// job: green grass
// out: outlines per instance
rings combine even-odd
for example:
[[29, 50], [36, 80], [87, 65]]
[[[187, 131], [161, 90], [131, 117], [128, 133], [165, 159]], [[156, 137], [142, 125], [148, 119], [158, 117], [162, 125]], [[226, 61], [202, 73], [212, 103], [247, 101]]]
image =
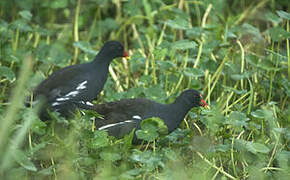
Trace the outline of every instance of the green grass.
[[[290, 175], [289, 129], [290, 119], [289, 97], [290, 91], [289, 3], [283, 0], [241, 1], [236, 0], [228, 1], [144, 0], [140, 1], [56, 0], [35, 1], [31, 0], [13, 1], [4, 0], [0, 2], [0, 127], [0, 176], [6, 179], [178, 179], [289, 179]], [[170, 103], [184, 89], [191, 88], [200, 90], [210, 105], [210, 110], [196, 108], [191, 111], [177, 130], [167, 136], [159, 131], [161, 122], [146, 135], [140, 129], [140, 138], [150, 140], [136, 146], [131, 144], [132, 134], [118, 140], [110, 137], [103, 131], [93, 131], [92, 123], [90, 119], [95, 114], [89, 114], [83, 117], [78, 115], [73, 119], [64, 119], [53, 113], [51, 122], [41, 122], [36, 115], [37, 108], [25, 108], [22, 102], [25, 96], [31, 94], [31, 89], [57, 69], [70, 65], [91, 61], [103, 43], [113, 39], [122, 41], [131, 54], [131, 61], [120, 59], [114, 60], [109, 71], [110, 75], [103, 91], [94, 103], [98, 103], [133, 97], [145, 97], [163, 103]]]

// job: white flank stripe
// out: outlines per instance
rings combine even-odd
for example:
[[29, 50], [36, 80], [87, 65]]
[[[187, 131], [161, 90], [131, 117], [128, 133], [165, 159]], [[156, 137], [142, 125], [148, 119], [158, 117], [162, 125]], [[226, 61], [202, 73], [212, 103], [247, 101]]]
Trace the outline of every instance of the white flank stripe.
[[67, 97], [63, 98], [58, 98], [55, 100], [60, 101], [65, 101], [71, 99]]
[[75, 96], [80, 93], [78, 92], [80, 91], [73, 91], [69, 92], [69, 93], [65, 95], [65, 97], [72, 96], [74, 97]]
[[122, 122], [111, 124], [106, 125], [99, 128], [97, 129], [100, 130], [101, 130], [109, 128], [114, 126], [123, 124], [133, 122], [135, 122], [131, 120], [127, 120]]
[[135, 115], [134, 114], [133, 119], [137, 119], [141, 120], [142, 119], [139, 115]]
[[92, 103], [87, 101], [86, 104], [86, 105], [93, 106], [93, 104]]
[[87, 84], [87, 81], [85, 81], [81, 83], [77, 86], [76, 90], [86, 89], [84, 88], [86, 88], [85, 84]]
[[55, 102], [51, 104], [53, 105], [51, 106], [56, 106], [61, 104], [57, 102]]

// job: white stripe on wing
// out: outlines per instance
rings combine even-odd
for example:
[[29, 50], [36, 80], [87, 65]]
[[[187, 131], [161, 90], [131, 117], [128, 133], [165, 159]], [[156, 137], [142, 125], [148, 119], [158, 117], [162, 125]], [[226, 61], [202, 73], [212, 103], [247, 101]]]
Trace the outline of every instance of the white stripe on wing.
[[86, 89], [84, 88], [86, 88], [85, 84], [87, 84], [87, 81], [85, 81], [81, 83], [77, 86], [76, 90]]
[[66, 97], [71, 96], [75, 97], [78, 93], [79, 95], [79, 91], [72, 91], [68, 93], [64, 96]]

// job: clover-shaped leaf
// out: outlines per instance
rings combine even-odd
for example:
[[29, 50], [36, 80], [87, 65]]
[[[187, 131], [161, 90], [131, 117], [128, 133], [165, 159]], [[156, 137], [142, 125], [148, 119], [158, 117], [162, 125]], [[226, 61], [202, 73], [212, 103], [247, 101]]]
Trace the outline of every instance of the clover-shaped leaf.
[[141, 124], [141, 129], [136, 131], [137, 138], [140, 139], [150, 142], [156, 139], [159, 135], [163, 135], [168, 133], [168, 131], [167, 127], [161, 119], [156, 117], [152, 117], [154, 118], [149, 118], [142, 121]]

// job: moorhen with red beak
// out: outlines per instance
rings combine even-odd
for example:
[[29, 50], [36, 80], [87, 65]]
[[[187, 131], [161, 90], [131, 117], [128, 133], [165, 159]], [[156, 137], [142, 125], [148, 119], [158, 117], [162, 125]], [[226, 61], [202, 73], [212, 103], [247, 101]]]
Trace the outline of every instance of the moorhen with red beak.
[[126, 134], [128, 134], [135, 128], [136, 130], [140, 129], [141, 121], [145, 119], [154, 117], [158, 117], [164, 121], [168, 128], [168, 132], [170, 133], [178, 127], [188, 112], [194, 107], [200, 107], [198, 106], [208, 107], [208, 105], [203, 99], [199, 91], [189, 89], [181, 93], [172, 104], [162, 104], [146, 99], [142, 98], [128, 99], [123, 99], [119, 101], [102, 104], [92, 105], [84, 105], [80, 108], [88, 110], [92, 110], [96, 112], [102, 116], [102, 118], [98, 117], [95, 118], [95, 125], [96, 129], [101, 130], [107, 131], [109, 135], [114, 136], [118, 138], [122, 137]]

